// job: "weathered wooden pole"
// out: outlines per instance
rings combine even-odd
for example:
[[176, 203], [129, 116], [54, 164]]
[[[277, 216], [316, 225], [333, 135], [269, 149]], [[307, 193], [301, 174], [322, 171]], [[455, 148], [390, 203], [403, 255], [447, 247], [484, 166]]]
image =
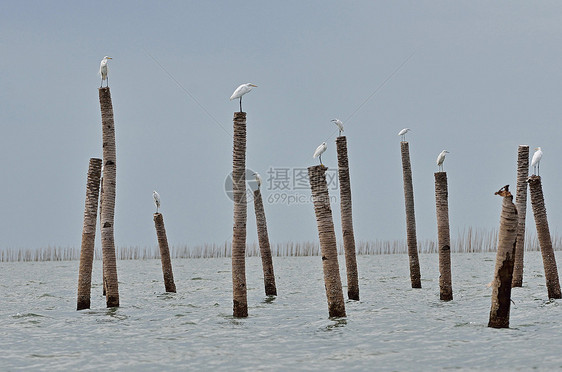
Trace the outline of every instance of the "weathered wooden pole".
[[453, 299], [451, 272], [451, 257], [448, 206], [448, 197], [447, 176], [446, 172], [435, 172], [435, 181], [436, 213], [437, 219], [438, 235], [439, 269], [440, 275], [439, 279], [440, 291], [440, 299], [444, 301], [449, 301]]
[[153, 218], [155, 225], [160, 252], [164, 283], [166, 292], [176, 292], [176, 288], [174, 280], [171, 261], [170, 254], [164, 222], [163, 217], [161, 213], [154, 213]]
[[80, 260], [77, 299], [77, 310], [90, 309], [91, 285], [91, 280], [94, 254], [95, 238], [101, 173], [102, 163], [102, 159], [94, 158], [90, 158], [87, 179], [87, 185], [83, 227]]
[[322, 165], [308, 167], [308, 172], [318, 229], [323, 266], [325, 287], [327, 298], [329, 314], [330, 317], [344, 317], [346, 316], [344, 299], [339, 269], [336, 239], [330, 204], [330, 200], [325, 173], [327, 168]]
[[500, 223], [499, 236], [494, 277], [492, 284], [492, 293], [491, 306], [488, 327], [497, 328], [508, 328], [509, 324], [511, 293], [515, 256], [517, 235], [518, 235], [518, 215], [516, 206], [513, 203], [513, 197], [508, 190], [508, 186], [506, 186], [494, 194], [503, 196], [502, 209], [500, 219]]
[[115, 202], [116, 180], [116, 151], [115, 132], [113, 110], [111, 96], [109, 87], [99, 88], [99, 98], [101, 111], [102, 121], [103, 161], [103, 175], [101, 199], [101, 236], [103, 263], [103, 271], [106, 293], [106, 307], [119, 307], [119, 300], [118, 283], [114, 234], [114, 218]]
[[247, 292], [245, 268], [246, 231], [247, 215], [246, 192], [245, 169], [246, 141], [246, 112], [234, 112], [233, 169], [232, 175], [233, 183], [234, 215], [233, 237], [232, 244], [232, 268], [233, 290], [233, 317], [248, 317], [247, 298]]
[[525, 233], [527, 198], [527, 182], [529, 167], [529, 145], [518, 145], [517, 180], [516, 203], [518, 214], [517, 241], [515, 253], [515, 258], [512, 283], [512, 287], [522, 287], [523, 278]]
[[254, 192], [254, 208], [256, 217], [257, 231], [264, 276], [265, 296], [276, 296], [277, 294], [272, 257], [268, 235], [267, 224], [260, 188], [258, 187]]
[[404, 191], [406, 218], [407, 244], [410, 270], [411, 288], [421, 288], [421, 277], [417, 245], [416, 228], [413, 186], [409, 150], [409, 143], [406, 141], [401, 141], [401, 151], [403, 174]]
[[350, 181], [346, 136], [340, 136], [336, 139], [338, 163], [338, 170], [340, 189], [340, 200], [341, 220], [346, 267], [347, 282], [348, 290], [348, 298], [351, 300], [359, 300], [359, 291], [358, 274], [356, 253], [352, 214], [352, 203]]
[[562, 298], [559, 279], [555, 257], [550, 234], [543, 194], [541, 180], [541, 176], [532, 175], [528, 179], [530, 190], [531, 201], [536, 227], [539, 242], [544, 266], [546, 283], [549, 299], [558, 299]]

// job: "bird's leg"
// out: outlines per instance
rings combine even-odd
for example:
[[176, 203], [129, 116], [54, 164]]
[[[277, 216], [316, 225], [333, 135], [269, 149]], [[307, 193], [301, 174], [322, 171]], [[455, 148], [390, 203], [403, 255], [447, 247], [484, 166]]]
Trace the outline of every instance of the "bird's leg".
[[324, 165], [322, 164], [321, 155], [319, 155], [320, 165]]
[[240, 112], [242, 112], [242, 95], [240, 98]]

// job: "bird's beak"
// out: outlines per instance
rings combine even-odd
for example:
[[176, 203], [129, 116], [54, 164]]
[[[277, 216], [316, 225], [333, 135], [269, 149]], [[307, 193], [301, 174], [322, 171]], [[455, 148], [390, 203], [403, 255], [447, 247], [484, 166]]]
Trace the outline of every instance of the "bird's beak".
[[257, 87], [257, 85], [251, 84], [250, 85], [250, 86], [255, 87]]
[[112, 59], [112, 57], [107, 57], [107, 59]]

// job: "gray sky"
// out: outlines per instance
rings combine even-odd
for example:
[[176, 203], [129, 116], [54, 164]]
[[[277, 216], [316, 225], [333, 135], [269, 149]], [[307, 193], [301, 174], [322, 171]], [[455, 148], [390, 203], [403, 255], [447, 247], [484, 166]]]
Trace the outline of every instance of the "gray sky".
[[[493, 229], [498, 225], [501, 200], [492, 194], [505, 184], [515, 185], [517, 145], [542, 146], [544, 154], [541, 170], [551, 231], [555, 234], [562, 219], [560, 188], [562, 177], [556, 165], [562, 154], [558, 141], [561, 136], [562, 44], [561, 2], [489, 1], [287, 1], [283, 2], [239, 1], [116, 2], [4, 1], [0, 5], [0, 104], [3, 212], [0, 216], [0, 248], [80, 246], [88, 158], [101, 156], [101, 123], [97, 89], [101, 83], [97, 72], [102, 56], [111, 55], [109, 78], [115, 114], [117, 149], [116, 243], [120, 245], [155, 246], [152, 189], [159, 191], [170, 244], [194, 244], [227, 242], [232, 236], [232, 202], [225, 196], [224, 181], [232, 167], [232, 117], [239, 103], [227, 100], [238, 85], [249, 81], [260, 86], [244, 97], [243, 106], [248, 115], [247, 167], [262, 173], [270, 238], [273, 242], [317, 240], [317, 229], [312, 204], [267, 203], [267, 197], [282, 193], [268, 188], [268, 169], [303, 169], [318, 162], [311, 155], [323, 140], [329, 144], [322, 161], [331, 169], [337, 168], [334, 116], [344, 120], [349, 150], [356, 240], [402, 239], [406, 236], [398, 130], [412, 128], [406, 139], [410, 142], [419, 240], [436, 238], [433, 173], [438, 170], [434, 160], [444, 147], [450, 151], [444, 166], [449, 178], [449, 210], [452, 235], [466, 227]], [[248, 242], [257, 241], [252, 204], [248, 210]], [[338, 199], [333, 210], [339, 240], [339, 190], [329, 190]], [[413, 52], [413, 56], [372, 98], [362, 105]], [[290, 189], [288, 194], [308, 197], [311, 191]], [[535, 229], [529, 207], [529, 228]]]

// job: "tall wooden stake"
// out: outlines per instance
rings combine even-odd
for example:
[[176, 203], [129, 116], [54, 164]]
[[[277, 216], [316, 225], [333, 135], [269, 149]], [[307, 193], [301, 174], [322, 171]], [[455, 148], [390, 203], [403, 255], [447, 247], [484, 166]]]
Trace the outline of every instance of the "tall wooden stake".
[[403, 174], [404, 192], [406, 216], [407, 242], [410, 271], [411, 284], [412, 288], [421, 288], [421, 277], [417, 245], [416, 228], [413, 186], [409, 150], [409, 143], [406, 141], [401, 141], [401, 150]]
[[525, 241], [526, 207], [527, 209], [527, 182], [529, 167], [529, 145], [521, 145], [518, 147], [517, 178], [516, 205], [518, 212], [517, 242], [515, 252], [515, 259], [512, 283], [512, 287], [522, 287], [523, 276]]
[[267, 225], [260, 188], [259, 188], [254, 191], [254, 208], [256, 217], [257, 231], [264, 276], [265, 296], [276, 296], [277, 294], [270, 244], [268, 236]]
[[114, 238], [114, 218], [115, 202], [116, 180], [116, 151], [115, 132], [112, 101], [109, 87], [99, 88], [99, 96], [102, 120], [103, 148], [103, 178], [101, 200], [101, 235], [103, 262], [103, 267], [106, 292], [106, 303], [107, 307], [119, 307], [119, 298], [116, 256]]
[[233, 171], [232, 175], [233, 181], [234, 214], [233, 240], [232, 243], [232, 268], [233, 290], [233, 317], [248, 317], [247, 298], [247, 291], [245, 269], [246, 232], [247, 214], [245, 172], [246, 138], [246, 112], [235, 112], [234, 117], [233, 162]]
[[100, 185], [100, 181], [102, 164], [102, 159], [90, 158], [87, 179], [87, 185], [85, 206], [80, 259], [78, 287], [77, 302], [77, 310], [90, 309], [91, 285], [91, 281], [94, 253], [96, 225]]
[[513, 202], [513, 197], [508, 190], [508, 186], [506, 186], [495, 194], [503, 197], [502, 208], [500, 220], [499, 238], [496, 259], [494, 278], [492, 284], [492, 299], [488, 327], [499, 328], [509, 328], [509, 323], [512, 281], [512, 276], [514, 267], [518, 222], [517, 210]]
[[440, 275], [439, 279], [440, 289], [440, 299], [444, 301], [449, 301], [453, 299], [451, 272], [450, 237], [449, 226], [448, 203], [448, 197], [447, 176], [446, 172], [438, 172], [434, 173], [435, 179], [436, 210], [438, 231], [439, 257], [439, 269]]
[[352, 214], [352, 204], [347, 147], [346, 136], [340, 136], [336, 139], [338, 162], [338, 171], [340, 187], [340, 199], [341, 219], [343, 238], [346, 266], [348, 293], [348, 298], [352, 300], [359, 300], [359, 289], [357, 263]]
[[546, 283], [549, 299], [558, 299], [562, 298], [560, 285], [556, 262], [550, 234], [541, 182], [541, 177], [533, 175], [528, 178], [528, 182], [530, 186], [530, 191], [531, 201], [536, 227], [539, 242], [544, 266]]
[[159, 245], [163, 275], [165, 287], [166, 292], [176, 292], [176, 288], [173, 275], [171, 260], [167, 238], [163, 217], [161, 213], [155, 213], [153, 217]]
[[317, 223], [323, 264], [324, 280], [329, 312], [329, 317], [346, 317], [344, 300], [339, 269], [336, 239], [325, 172], [328, 169], [322, 165], [308, 167], [308, 171]]

